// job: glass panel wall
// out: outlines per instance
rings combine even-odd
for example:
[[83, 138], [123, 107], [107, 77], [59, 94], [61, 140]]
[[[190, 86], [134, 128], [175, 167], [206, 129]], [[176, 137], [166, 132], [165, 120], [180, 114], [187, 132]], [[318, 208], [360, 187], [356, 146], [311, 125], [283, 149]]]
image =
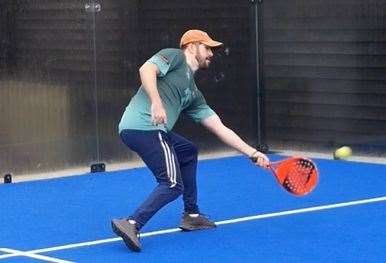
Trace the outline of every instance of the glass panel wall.
[[93, 43], [92, 16], [85, 11], [84, 5], [78, 1], [49, 1], [12, 0], [1, 2], [1, 34], [0, 105], [2, 114], [0, 116], [0, 172], [11, 172], [16, 174], [34, 172], [41, 172], [88, 164], [96, 160], [95, 103], [93, 95], [94, 90], [93, 63]]
[[[195, 80], [210, 106], [220, 115], [225, 123], [250, 142], [254, 143], [257, 131], [256, 118], [255, 49], [253, 40], [254, 32], [252, 5], [250, 1], [209, 1], [205, 3], [194, 1], [124, 0], [67, 0], [5, 0], [0, 3], [0, 109], [0, 173], [28, 174], [59, 170], [72, 167], [87, 167], [96, 162], [114, 163], [138, 158], [123, 145], [117, 132], [117, 126], [124, 109], [140, 85], [137, 68], [161, 48], [172, 47], [178, 48], [180, 36], [188, 29], [199, 28], [209, 32], [212, 36], [225, 43], [225, 47], [217, 52], [209, 70], [198, 73]], [[194, 141], [203, 152], [211, 152], [224, 149], [224, 145], [199, 126], [182, 116], [175, 130]]]

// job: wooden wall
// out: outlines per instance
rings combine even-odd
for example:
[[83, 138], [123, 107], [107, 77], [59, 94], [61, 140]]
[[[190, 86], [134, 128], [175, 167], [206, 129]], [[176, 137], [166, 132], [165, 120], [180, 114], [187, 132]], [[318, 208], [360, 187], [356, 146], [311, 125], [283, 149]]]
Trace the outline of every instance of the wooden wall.
[[328, 0], [268, 0], [263, 2], [264, 39], [263, 44], [264, 52], [263, 61], [264, 76], [265, 132], [268, 143], [280, 146], [326, 148], [343, 144], [380, 146], [385, 153], [386, 142], [386, 0], [371, 0], [367, 1], [347, 0], [338, 1]]

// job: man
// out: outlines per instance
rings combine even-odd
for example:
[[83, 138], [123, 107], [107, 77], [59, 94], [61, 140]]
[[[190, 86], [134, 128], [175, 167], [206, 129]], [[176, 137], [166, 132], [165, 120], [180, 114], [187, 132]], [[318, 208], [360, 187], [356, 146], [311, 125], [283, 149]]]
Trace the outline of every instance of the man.
[[171, 131], [181, 112], [185, 114], [208, 129], [228, 145], [249, 157], [257, 158], [256, 164], [262, 167], [267, 167], [269, 163], [267, 156], [247, 144], [236, 134], [224, 125], [218, 115], [207, 105], [203, 96], [196, 86], [194, 79], [194, 73], [199, 69], [205, 69], [209, 67], [213, 54], [212, 50], [222, 46], [222, 43], [214, 40], [206, 33], [200, 30], [189, 30], [182, 37], [180, 43], [180, 49], [162, 49], [141, 66], [139, 71], [142, 85], [127, 107], [119, 124], [119, 133], [124, 143], [139, 155], [155, 176], [158, 184], [149, 196], [128, 219], [116, 219], [112, 220], [113, 231], [122, 238], [129, 249], [139, 252], [141, 248], [139, 240], [139, 231], [158, 210], [182, 194], [184, 205], [184, 212], [180, 229], [188, 231], [212, 228], [216, 225], [200, 213], [197, 203], [196, 171], [197, 163], [197, 149], [190, 141]]

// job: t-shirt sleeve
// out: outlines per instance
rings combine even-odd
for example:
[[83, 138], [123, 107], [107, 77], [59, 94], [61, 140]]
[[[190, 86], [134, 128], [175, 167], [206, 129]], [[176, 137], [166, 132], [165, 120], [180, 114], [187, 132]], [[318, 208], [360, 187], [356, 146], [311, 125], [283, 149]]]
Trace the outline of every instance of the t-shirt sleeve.
[[193, 101], [189, 107], [184, 110], [184, 113], [188, 116], [194, 121], [196, 122], [200, 122], [205, 119], [215, 114], [216, 114], [207, 104], [205, 99], [201, 92], [197, 89], [197, 96]]
[[169, 72], [173, 70], [178, 67], [181, 63], [183, 63], [185, 58], [181, 50], [179, 49], [162, 49], [157, 53], [146, 61], [156, 65], [160, 71], [158, 75], [159, 77], [163, 77], [164, 76]]

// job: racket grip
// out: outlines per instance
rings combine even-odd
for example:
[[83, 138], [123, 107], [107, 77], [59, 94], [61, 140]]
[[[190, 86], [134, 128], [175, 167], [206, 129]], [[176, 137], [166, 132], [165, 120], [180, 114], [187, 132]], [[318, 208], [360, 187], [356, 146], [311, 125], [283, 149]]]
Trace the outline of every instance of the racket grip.
[[[248, 158], [254, 163], [257, 163], [259, 157], [252, 156]], [[271, 163], [268, 165], [271, 166]]]
[[248, 158], [254, 163], [256, 163], [258, 159], [258, 157], [252, 156]]

